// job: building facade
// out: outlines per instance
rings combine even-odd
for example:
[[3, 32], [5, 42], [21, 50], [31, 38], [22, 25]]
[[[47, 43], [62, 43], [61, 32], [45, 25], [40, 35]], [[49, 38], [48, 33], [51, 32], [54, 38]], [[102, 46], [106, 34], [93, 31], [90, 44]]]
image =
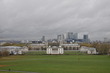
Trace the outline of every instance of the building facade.
[[61, 46], [57, 47], [58, 46], [52, 46], [54, 47], [49, 46], [46, 51], [47, 54], [64, 54], [64, 50]]
[[97, 54], [96, 48], [89, 47], [83, 46], [80, 48], [80, 52], [84, 52], [88, 54]]
[[79, 44], [61, 44], [61, 45], [64, 49], [65, 50], [79, 50], [80, 46]]

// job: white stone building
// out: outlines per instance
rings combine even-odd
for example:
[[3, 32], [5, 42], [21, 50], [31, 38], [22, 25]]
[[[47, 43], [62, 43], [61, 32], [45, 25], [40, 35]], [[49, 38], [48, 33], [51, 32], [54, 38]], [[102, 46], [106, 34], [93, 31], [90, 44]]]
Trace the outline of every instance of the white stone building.
[[49, 46], [46, 44], [31, 44], [27, 46], [31, 49], [29, 50], [36, 50], [40, 51], [43, 50], [47, 50], [45, 49]]
[[80, 48], [81, 53], [82, 52], [84, 52], [88, 54], [97, 54], [96, 48], [89, 47], [83, 46]]
[[0, 46], [1, 52], [4, 51], [8, 51], [10, 55], [11, 54], [15, 55], [20, 54], [25, 54], [23, 53], [28, 52], [28, 48], [26, 47], [13, 46], [2, 46], [1, 48]]
[[49, 46], [46, 50], [46, 53], [49, 54], [64, 54], [64, 50], [61, 46], [57, 47], [58, 46], [52, 46], [54, 47]]
[[61, 45], [64, 49], [65, 50], [79, 50], [80, 46], [79, 44], [61, 44]]

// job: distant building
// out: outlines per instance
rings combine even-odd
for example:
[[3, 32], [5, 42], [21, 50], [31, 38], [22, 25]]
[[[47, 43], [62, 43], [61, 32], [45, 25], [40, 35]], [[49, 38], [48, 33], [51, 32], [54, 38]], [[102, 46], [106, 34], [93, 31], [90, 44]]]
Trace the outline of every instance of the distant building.
[[60, 46], [59, 47], [55, 46], [51, 46], [53, 47], [49, 46], [46, 51], [48, 55], [49, 54], [63, 54], [64, 53], [64, 49]]
[[45, 40], [45, 36], [42, 36], [42, 40], [41, 38], [42, 42], [43, 42], [47, 41]]
[[67, 35], [67, 39], [73, 39], [73, 32], [68, 32]]
[[41, 44], [43, 42], [39, 40], [37, 41], [31, 41], [31, 43], [36, 44]]
[[89, 42], [89, 40], [88, 35], [83, 35], [83, 38], [84, 42]]
[[104, 42], [106, 43], [110, 43], [110, 39], [108, 38], [104, 38]]
[[78, 33], [75, 33], [73, 36], [74, 41], [75, 40], [78, 39]]
[[57, 40], [60, 41], [61, 41], [61, 35], [57, 35]]
[[8, 42], [0, 42], [0, 45], [3, 45], [7, 43]]
[[68, 32], [67, 35], [66, 42], [71, 43], [72, 42], [76, 42], [78, 39], [78, 33]]
[[22, 40], [21, 43], [29, 43], [29, 40]]
[[88, 39], [88, 35], [84, 35], [83, 38], [84, 39]]
[[3, 51], [8, 51], [10, 55], [11, 53], [11, 55], [24, 54], [26, 52], [28, 52], [28, 48], [24, 46], [25, 47], [13, 46], [1, 46], [0, 49], [1, 53]]
[[63, 43], [65, 39], [64, 40], [64, 35], [62, 33], [61, 35], [57, 35], [57, 41], [62, 44]]
[[64, 49], [65, 50], [79, 50], [80, 46], [79, 44], [61, 44], [61, 45]]
[[89, 47], [83, 46], [80, 48], [81, 53], [82, 52], [84, 52], [88, 54], [97, 54], [96, 48]]
[[46, 50], [46, 49], [48, 46], [48, 44], [30, 44], [29, 46], [28, 44], [29, 50], [36, 50], [41, 51], [42, 50]]
[[62, 34], [64, 35], [64, 40], [68, 39], [67, 38], [67, 33]]

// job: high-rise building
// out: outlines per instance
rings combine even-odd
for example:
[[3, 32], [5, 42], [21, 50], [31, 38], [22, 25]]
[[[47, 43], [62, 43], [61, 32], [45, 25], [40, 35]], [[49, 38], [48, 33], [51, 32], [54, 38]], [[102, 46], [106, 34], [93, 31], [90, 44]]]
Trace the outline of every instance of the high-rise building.
[[61, 35], [57, 35], [57, 40], [60, 41], [61, 39]]
[[67, 33], [62, 34], [64, 35], [64, 39], [68, 38], [67, 37]]
[[67, 39], [73, 39], [73, 32], [68, 32], [67, 35]]
[[84, 39], [88, 39], [88, 35], [84, 35], [83, 38]]
[[41, 39], [44, 43], [45, 40], [45, 36], [42, 36], [42, 39]]
[[83, 38], [84, 42], [89, 42], [89, 40], [88, 35], [83, 35]]
[[78, 39], [78, 33], [74, 33], [76, 34], [73, 34], [73, 38], [74, 40]]
[[78, 33], [68, 32], [67, 35], [67, 39], [71, 39], [74, 40], [78, 39]]
[[61, 35], [57, 35], [57, 39], [59, 43], [59, 41], [64, 41], [64, 35], [62, 33]]

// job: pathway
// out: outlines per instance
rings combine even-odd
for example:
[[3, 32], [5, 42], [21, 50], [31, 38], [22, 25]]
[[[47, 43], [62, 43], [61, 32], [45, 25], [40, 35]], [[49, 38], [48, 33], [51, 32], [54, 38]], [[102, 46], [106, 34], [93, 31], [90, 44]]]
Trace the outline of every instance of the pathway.
[[24, 71], [20, 71], [8, 70], [0, 70], [1, 71], [12, 72], [16, 72], [27, 73], [37, 73], [39, 72], [34, 72]]

